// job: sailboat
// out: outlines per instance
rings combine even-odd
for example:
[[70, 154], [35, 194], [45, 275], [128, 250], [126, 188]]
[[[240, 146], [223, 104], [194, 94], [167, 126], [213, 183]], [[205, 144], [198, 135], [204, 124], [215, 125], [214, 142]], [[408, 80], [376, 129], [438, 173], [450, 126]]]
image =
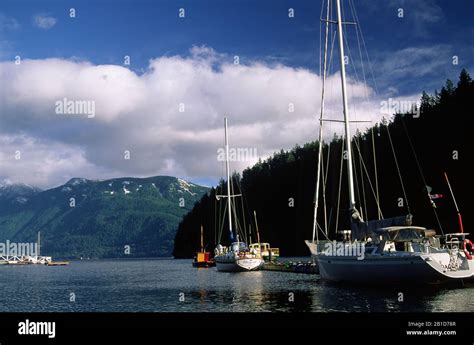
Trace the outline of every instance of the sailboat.
[[227, 211], [228, 219], [229, 237], [231, 244], [229, 248], [220, 244], [217, 245], [215, 251], [215, 258], [216, 266], [218, 271], [228, 272], [251, 271], [260, 269], [263, 265], [264, 261], [261, 255], [258, 251], [250, 250], [248, 246], [245, 242], [240, 241], [238, 230], [234, 232], [232, 215], [233, 211], [233, 203], [232, 199], [241, 196], [239, 195], [231, 195], [231, 185], [229, 161], [229, 146], [228, 141], [227, 118], [224, 118], [225, 134], [225, 147], [227, 188], [227, 195], [218, 196], [218, 198], [227, 198]]
[[215, 266], [215, 262], [214, 260], [210, 258], [210, 252], [205, 251], [203, 235], [203, 227], [201, 224], [201, 230], [200, 251], [196, 253], [196, 255], [194, 258], [193, 263], [193, 267], [211, 267]]
[[[364, 220], [356, 207], [354, 184], [355, 179], [352, 156], [350, 122], [346, 89], [346, 77], [344, 55], [343, 21], [341, 17], [341, 0], [336, 0], [337, 24], [344, 122], [346, 158], [349, 196], [349, 208], [351, 229], [346, 231], [350, 233], [351, 240], [325, 246], [325, 251], [315, 251], [314, 234], [312, 242], [319, 268], [321, 279], [326, 281], [369, 284], [405, 283], [430, 284], [471, 281], [474, 277], [474, 262], [472, 252], [472, 243], [467, 239], [463, 229], [461, 216], [446, 174], [446, 179], [458, 212], [459, 232], [439, 236], [434, 230], [412, 225], [412, 214], [386, 219]], [[326, 23], [333, 22], [328, 17]]]

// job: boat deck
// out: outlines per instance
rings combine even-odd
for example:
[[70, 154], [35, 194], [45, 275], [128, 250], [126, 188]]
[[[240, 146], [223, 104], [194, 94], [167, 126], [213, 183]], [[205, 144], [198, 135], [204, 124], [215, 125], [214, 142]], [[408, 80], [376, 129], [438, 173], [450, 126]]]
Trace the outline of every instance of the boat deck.
[[275, 261], [277, 262], [267, 262], [263, 265], [262, 270], [284, 272], [295, 273], [316, 274], [320, 274], [316, 263], [312, 262], [295, 262], [289, 261], [281, 262]]

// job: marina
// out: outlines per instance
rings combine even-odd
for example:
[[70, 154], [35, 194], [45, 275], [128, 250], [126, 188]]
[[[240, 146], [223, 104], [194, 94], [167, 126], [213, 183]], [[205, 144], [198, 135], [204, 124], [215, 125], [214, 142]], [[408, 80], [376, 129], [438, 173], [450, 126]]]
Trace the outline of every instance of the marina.
[[66, 261], [57, 262], [53, 262], [51, 256], [44, 256], [40, 255], [41, 247], [41, 234], [42, 233], [38, 232], [37, 239], [36, 243], [18, 243], [7, 241], [6, 245], [3, 246], [6, 248], [6, 254], [4, 250], [2, 255], [0, 255], [0, 265], [34, 265], [57, 266], [65, 266], [70, 263]]
[[299, 0], [91, 1], [3, 0], [0, 12], [0, 100], [0, 344], [185, 344], [242, 343], [307, 345], [312, 344], [474, 344], [474, 222], [469, 210], [473, 200], [470, 137], [474, 91], [474, 0]]

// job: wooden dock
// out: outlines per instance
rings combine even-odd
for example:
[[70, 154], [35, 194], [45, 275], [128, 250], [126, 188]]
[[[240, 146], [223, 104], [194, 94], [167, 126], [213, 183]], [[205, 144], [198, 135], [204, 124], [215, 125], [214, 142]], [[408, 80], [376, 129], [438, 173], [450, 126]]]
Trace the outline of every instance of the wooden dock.
[[289, 261], [281, 262], [275, 261], [277, 262], [266, 262], [263, 267], [262, 270], [285, 272], [293, 273], [316, 274], [320, 274], [316, 263], [312, 262], [295, 262]]
[[69, 265], [69, 262], [67, 261], [63, 261], [59, 262], [49, 262], [48, 261], [47, 266], [65, 266]]

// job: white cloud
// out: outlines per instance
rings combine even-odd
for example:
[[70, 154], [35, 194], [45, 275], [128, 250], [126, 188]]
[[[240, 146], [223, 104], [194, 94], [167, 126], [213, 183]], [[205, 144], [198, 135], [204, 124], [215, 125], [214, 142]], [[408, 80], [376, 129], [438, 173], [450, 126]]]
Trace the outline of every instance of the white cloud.
[[[7, 181], [11, 183], [27, 183], [36, 186], [54, 186], [66, 182], [69, 178], [78, 174], [92, 177], [98, 173], [107, 176], [107, 172], [102, 172], [102, 169], [95, 166], [86, 160], [84, 156], [84, 152], [79, 148], [67, 145], [63, 143], [37, 139], [26, 135], [8, 135], [2, 134], [0, 137], [0, 144], [2, 148], [0, 155], [0, 162], [1, 166], [0, 177], [0, 181]], [[109, 176], [114, 176], [111, 171]]]
[[16, 30], [20, 28], [20, 26], [18, 22], [15, 18], [10, 17], [2, 13], [0, 13], [0, 32], [7, 31], [12, 31]]
[[428, 27], [435, 24], [443, 21], [445, 17], [442, 8], [438, 5], [436, 0], [391, 0], [389, 6], [390, 8], [403, 9], [404, 13], [404, 19], [410, 22], [410, 24], [413, 29], [413, 33], [419, 36], [425, 36], [429, 34]]
[[[439, 88], [440, 82], [447, 79], [455, 80], [458, 76], [461, 68], [470, 68], [469, 62], [462, 58], [464, 56], [470, 56], [474, 53], [474, 49], [470, 46], [456, 46], [448, 44], [427, 45], [421, 45], [416, 47], [412, 46], [391, 52], [387, 52], [379, 53], [376, 57], [374, 65], [375, 74], [378, 76], [377, 83], [380, 90], [387, 96], [400, 96], [419, 93], [423, 90], [430, 93]], [[459, 58], [459, 65], [452, 64], [454, 55]], [[403, 95], [399, 94], [403, 91]]]
[[53, 17], [46, 14], [38, 14], [34, 16], [33, 21], [34, 25], [39, 28], [44, 30], [48, 30], [52, 28], [56, 23], [57, 19]]
[[[1, 145], [2, 159], [2, 177], [45, 187], [62, 183], [69, 177], [101, 178], [124, 175], [144, 176], [167, 174], [193, 179], [218, 179], [223, 173], [223, 164], [217, 160], [217, 149], [223, 145], [223, 117], [228, 115], [231, 147], [256, 148], [259, 156], [266, 157], [277, 151], [315, 140], [317, 136], [321, 83], [319, 76], [305, 69], [292, 68], [282, 65], [268, 65], [262, 62], [235, 66], [231, 58], [205, 47], [194, 47], [189, 57], [174, 56], [152, 59], [146, 72], [141, 76], [121, 66], [101, 65], [60, 59], [24, 60], [20, 66], [9, 62], [0, 63], [0, 84], [9, 86], [0, 90], [0, 141], [24, 138], [15, 144]], [[367, 96], [373, 97], [372, 89], [349, 79], [349, 91], [353, 119], [379, 120], [380, 100], [367, 101]], [[55, 102], [63, 99], [95, 101], [96, 116], [90, 119], [82, 115], [61, 115], [55, 113]], [[342, 119], [339, 74], [327, 77], [326, 101], [327, 117]], [[29, 152], [20, 165], [13, 161], [12, 149], [21, 147]], [[338, 124], [328, 124], [325, 133], [328, 138], [343, 128]], [[232, 163], [234, 169], [241, 170], [254, 161]], [[131, 160], [125, 160], [123, 153], [130, 150]], [[294, 105], [294, 112], [288, 112], [290, 102]], [[184, 112], [179, 111], [180, 104], [184, 104]]]
[[386, 72], [392, 80], [395, 78], [415, 78], [424, 77], [430, 75], [435, 75], [439, 73], [439, 69], [447, 66], [451, 63], [452, 49], [449, 45], [445, 45], [439, 44], [440, 45], [415, 47], [408, 47], [391, 53], [387, 53], [384, 60], [381, 64], [380, 69]]

